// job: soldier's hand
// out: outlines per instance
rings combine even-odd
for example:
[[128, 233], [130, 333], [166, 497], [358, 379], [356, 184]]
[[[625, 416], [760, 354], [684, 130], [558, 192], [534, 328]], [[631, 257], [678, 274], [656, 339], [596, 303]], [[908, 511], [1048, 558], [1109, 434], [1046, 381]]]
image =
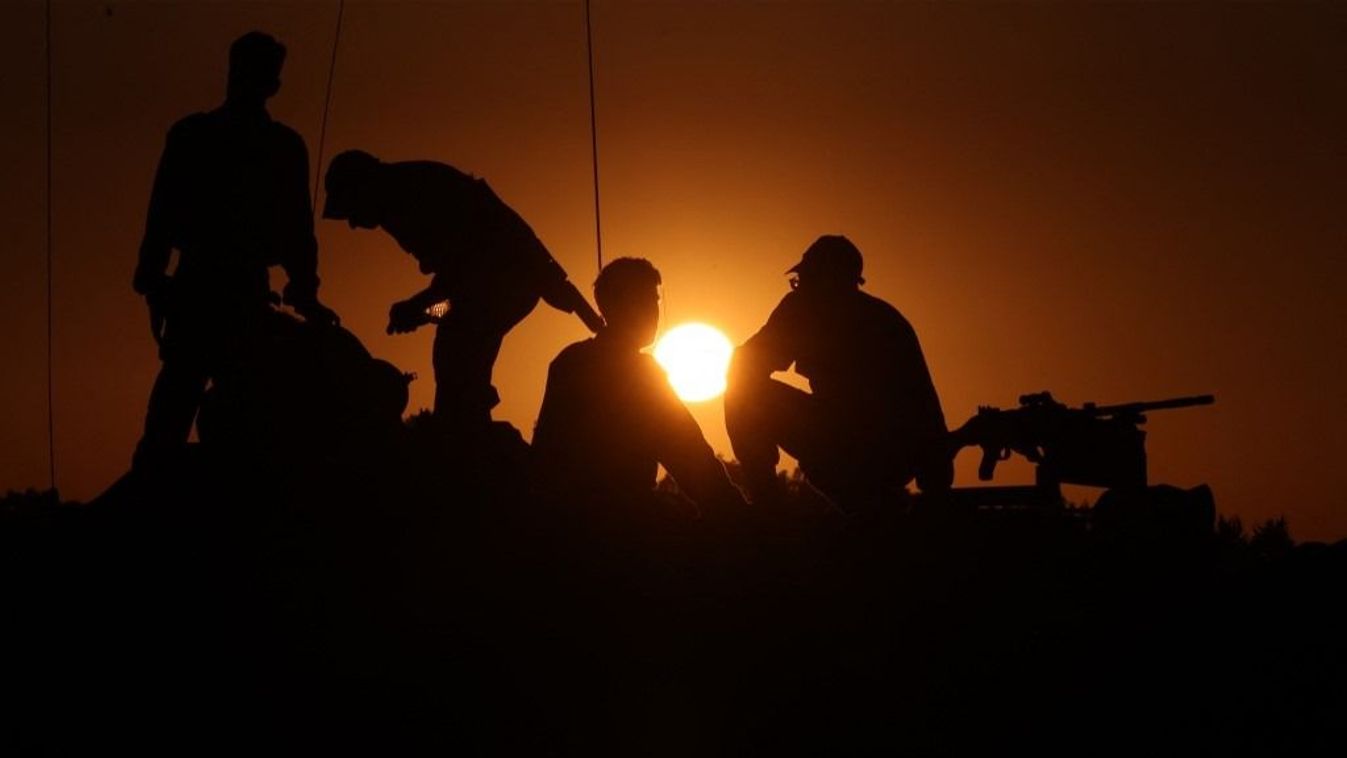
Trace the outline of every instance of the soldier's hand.
[[152, 336], [157, 344], [162, 344], [165, 328], [169, 297], [167, 285], [153, 289], [145, 295], [145, 299], [149, 316], [149, 323]]
[[414, 302], [410, 300], [395, 303], [390, 307], [388, 324], [386, 328], [386, 333], [390, 334], [411, 332], [423, 325], [430, 322], [430, 318], [425, 309]]
[[919, 489], [922, 493], [947, 491], [952, 487], [954, 476], [953, 457], [936, 454], [917, 473], [915, 478]]

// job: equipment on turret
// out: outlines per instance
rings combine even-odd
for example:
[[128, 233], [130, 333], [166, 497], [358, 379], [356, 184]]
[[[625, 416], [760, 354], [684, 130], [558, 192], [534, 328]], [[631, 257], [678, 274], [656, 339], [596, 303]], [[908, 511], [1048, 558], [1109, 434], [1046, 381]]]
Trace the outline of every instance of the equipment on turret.
[[1186, 492], [1165, 486], [1149, 486], [1144, 432], [1140, 428], [1149, 412], [1213, 404], [1214, 396], [1204, 395], [1102, 406], [1090, 402], [1077, 409], [1056, 401], [1048, 391], [1020, 396], [1018, 409], [980, 407], [976, 415], [951, 433], [951, 455], [973, 444], [983, 449], [977, 477], [982, 481], [991, 481], [997, 464], [1017, 452], [1036, 465], [1036, 484], [1031, 487], [998, 486], [955, 489], [944, 496], [948, 501], [975, 507], [1016, 508], [1062, 508], [1061, 484], [1107, 488], [1094, 509], [1094, 521], [1115, 520], [1121, 511], [1126, 520], [1136, 511], [1145, 511], [1151, 520], [1156, 507], [1170, 509], [1169, 503], [1188, 502], [1176, 507], [1187, 514], [1180, 517], [1186, 524], [1209, 523], [1214, 519], [1214, 503], [1205, 485]]

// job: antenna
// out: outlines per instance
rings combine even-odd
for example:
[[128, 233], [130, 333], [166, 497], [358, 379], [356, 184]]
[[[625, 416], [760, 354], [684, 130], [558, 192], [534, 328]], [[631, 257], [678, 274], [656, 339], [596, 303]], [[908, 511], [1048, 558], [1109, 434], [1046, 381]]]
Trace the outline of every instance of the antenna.
[[318, 189], [322, 172], [322, 164], [328, 120], [339, 47], [344, 11], [345, 0], [338, 0], [338, 9], [321, 121], [320, 126], [320, 132], [315, 162], [313, 186], [311, 198], [315, 215], [320, 207], [317, 203]]
[[599, 272], [603, 267], [600, 204], [598, 147], [595, 90], [593, 43], [590, 0], [585, 0], [586, 41], [588, 64], [588, 75], [591, 139], [592, 165], [594, 192], [594, 205], [597, 261]]
[[49, 469], [50, 487], [54, 494], [57, 487], [54, 411], [54, 354], [53, 255], [54, 245], [53, 240], [54, 218], [53, 201], [53, 78], [52, 30], [52, 0], [47, 0], [45, 7], [45, 35], [44, 48], [46, 76], [46, 237], [47, 353], [46, 357], [49, 452]]

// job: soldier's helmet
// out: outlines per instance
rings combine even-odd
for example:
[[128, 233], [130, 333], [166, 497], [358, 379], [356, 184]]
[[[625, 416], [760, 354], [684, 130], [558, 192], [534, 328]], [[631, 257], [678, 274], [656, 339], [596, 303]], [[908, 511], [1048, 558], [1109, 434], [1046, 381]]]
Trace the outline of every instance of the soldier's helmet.
[[359, 212], [360, 201], [364, 194], [362, 190], [379, 165], [379, 160], [369, 153], [359, 150], [348, 150], [335, 156], [329, 164], [324, 182], [326, 197], [322, 216], [328, 219], [347, 219]]
[[863, 261], [860, 251], [849, 239], [841, 235], [825, 235], [818, 238], [805, 252], [800, 262], [785, 273], [799, 275], [802, 279], [823, 280], [861, 284], [866, 280], [862, 277]]

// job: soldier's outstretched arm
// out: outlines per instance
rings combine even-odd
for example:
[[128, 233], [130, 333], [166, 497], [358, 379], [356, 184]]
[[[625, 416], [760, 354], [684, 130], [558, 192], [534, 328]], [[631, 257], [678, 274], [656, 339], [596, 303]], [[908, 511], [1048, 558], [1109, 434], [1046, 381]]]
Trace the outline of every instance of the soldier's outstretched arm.
[[797, 337], [801, 330], [801, 322], [808, 320], [796, 295], [792, 293], [787, 295], [773, 311], [762, 328], [734, 351], [728, 377], [730, 391], [734, 392], [759, 382], [766, 381], [773, 372], [787, 370], [795, 360]]
[[389, 321], [386, 328], [386, 333], [391, 334], [412, 332], [424, 325], [431, 323], [432, 319], [427, 311], [430, 307], [447, 299], [448, 297], [443, 276], [437, 275], [429, 286], [404, 300], [393, 303], [389, 312]]
[[277, 231], [282, 252], [281, 262], [288, 279], [283, 292], [283, 301], [294, 308], [305, 320], [326, 324], [340, 323], [338, 315], [319, 301], [317, 295], [319, 280], [317, 273], [317, 244], [313, 226], [313, 216], [309, 185], [309, 168], [307, 150], [302, 139], [296, 134], [289, 150], [285, 167], [286, 192], [284, 201], [286, 208]]
[[685, 493], [700, 506], [716, 510], [736, 509], [745, 505], [744, 496], [731, 481], [723, 465], [716, 457], [697, 423], [687, 408], [677, 397], [662, 375], [656, 375], [652, 380], [658, 385], [653, 389], [651, 401], [659, 407], [659, 460]]
[[706, 513], [724, 515], [726, 511], [741, 509], [747, 505], [744, 495], [730, 480], [723, 464], [717, 459], [707, 443], [700, 436], [697, 440], [686, 440], [689, 448], [667, 455], [667, 462], [661, 461], [682, 490]]
[[542, 299], [551, 306], [563, 312], [576, 314], [591, 332], [598, 333], [605, 325], [604, 320], [592, 307], [576, 287], [567, 278], [552, 281], [542, 292]]

